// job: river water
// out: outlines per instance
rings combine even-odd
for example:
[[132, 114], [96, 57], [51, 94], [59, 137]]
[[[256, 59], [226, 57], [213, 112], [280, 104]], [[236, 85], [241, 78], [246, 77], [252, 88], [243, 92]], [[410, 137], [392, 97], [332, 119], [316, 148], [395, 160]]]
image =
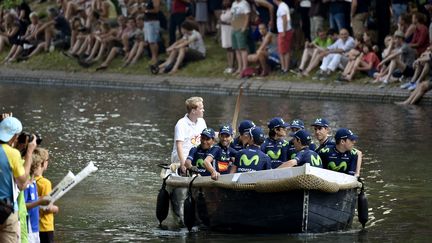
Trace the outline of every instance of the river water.
[[[55, 186], [69, 170], [76, 173], [92, 160], [100, 170], [89, 177], [58, 201], [60, 212], [55, 217], [55, 231], [57, 242], [129, 242], [152, 241], [187, 242], [223, 242], [246, 241], [252, 242], [273, 241], [312, 242], [429, 242], [432, 238], [432, 168], [430, 164], [432, 156], [432, 107], [401, 107], [389, 104], [315, 101], [265, 97], [243, 97], [239, 119], [251, 119], [264, 126], [272, 116], [281, 116], [288, 120], [300, 118], [309, 123], [319, 116], [331, 120], [333, 127], [348, 127], [360, 136], [357, 146], [365, 153], [362, 171], [366, 184], [369, 202], [370, 220], [362, 232], [356, 218], [351, 231], [337, 233], [288, 235], [284, 234], [268, 235], [258, 235], [228, 234], [200, 231], [190, 234], [184, 229], [160, 230], [155, 215], [155, 206], [157, 194], [161, 184], [157, 164], [167, 162], [172, 148], [174, 124], [185, 113], [184, 102], [191, 94], [166, 92], [156, 92], [7, 85], [0, 85], [1, 111], [12, 111], [22, 122], [26, 131], [42, 133], [43, 139], [42, 145], [50, 150], [51, 156], [49, 168], [45, 175]], [[205, 118], [209, 127], [217, 128], [221, 123], [231, 122], [236, 96], [229, 96], [202, 94], [205, 101]]]

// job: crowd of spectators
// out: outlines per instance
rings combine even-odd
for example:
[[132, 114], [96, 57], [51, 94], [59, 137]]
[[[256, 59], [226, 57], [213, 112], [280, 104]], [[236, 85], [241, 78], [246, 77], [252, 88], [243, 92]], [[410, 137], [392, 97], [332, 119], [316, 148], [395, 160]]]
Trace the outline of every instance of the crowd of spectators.
[[[81, 66], [88, 67], [98, 64], [96, 70], [107, 69], [116, 56], [122, 56], [123, 66], [133, 65], [148, 56], [152, 73], [174, 73], [188, 62], [206, 59], [205, 37], [214, 35], [220, 44], [220, 50], [227, 53], [227, 66], [222, 72], [239, 77], [265, 76], [271, 73], [285, 74], [291, 71], [301, 77], [311, 76], [315, 79], [324, 80], [339, 72], [338, 81], [350, 81], [359, 77], [359, 73], [370, 76], [372, 83], [379, 83], [382, 88], [390, 82], [408, 80], [400, 87], [414, 90], [420, 82], [428, 77], [430, 45], [432, 38], [432, 26], [430, 20], [432, 9], [432, 1], [425, 0], [198, 0], [59, 0], [53, 1], [47, 13], [33, 12], [25, 0], [16, 0], [21, 3], [12, 9], [1, 8], [0, 51], [10, 49], [3, 63], [25, 60], [42, 52], [58, 49], [65, 55], [76, 59]], [[166, 52], [166, 61], [159, 55]]]

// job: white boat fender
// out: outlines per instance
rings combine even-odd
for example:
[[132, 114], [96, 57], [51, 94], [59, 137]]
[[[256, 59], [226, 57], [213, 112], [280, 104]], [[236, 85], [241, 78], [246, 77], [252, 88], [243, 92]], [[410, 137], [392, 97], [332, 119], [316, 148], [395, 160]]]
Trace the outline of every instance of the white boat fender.
[[191, 188], [194, 181], [198, 176], [195, 176], [189, 184], [189, 188], [188, 191], [187, 196], [184, 202], [184, 217], [183, 221], [186, 226], [190, 232], [192, 228], [195, 224], [195, 200], [192, 195], [192, 191]]
[[359, 182], [362, 184], [360, 192], [358, 195], [358, 210], [357, 208], [358, 214], [358, 219], [361, 224], [364, 229], [366, 224], [368, 220], [368, 202], [367, 197], [364, 192], [364, 183], [359, 177]]
[[170, 174], [164, 178], [163, 181], [162, 186], [157, 197], [156, 214], [156, 216], [159, 221], [159, 225], [162, 229], [162, 222], [167, 218], [169, 210], [169, 194], [167, 190], [166, 189], [166, 180], [172, 175]]

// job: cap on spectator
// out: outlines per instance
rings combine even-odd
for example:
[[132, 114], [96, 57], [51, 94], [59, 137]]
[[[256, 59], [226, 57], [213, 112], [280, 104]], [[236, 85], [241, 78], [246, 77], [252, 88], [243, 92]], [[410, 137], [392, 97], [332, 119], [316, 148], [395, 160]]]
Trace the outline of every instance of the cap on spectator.
[[317, 118], [314, 122], [314, 123], [310, 125], [314, 126], [325, 127], [329, 127], [329, 123], [326, 119], [322, 118]]
[[201, 133], [202, 136], [205, 136], [209, 138], [213, 138], [211, 139], [215, 138], [215, 131], [211, 128], [205, 128]]
[[405, 38], [405, 36], [403, 32], [399, 30], [396, 30], [394, 33], [394, 37]]
[[254, 121], [253, 123], [251, 120], [243, 120], [240, 124], [238, 129], [240, 134], [244, 134], [246, 132], [250, 129], [254, 127], [255, 127]]
[[20, 121], [17, 118], [13, 117], [7, 117], [0, 122], [0, 141], [6, 142], [10, 141], [15, 134], [17, 134], [21, 133], [22, 129], [22, 125]]
[[302, 145], [309, 145], [311, 142], [311, 136], [309, 132], [303, 129], [304, 130], [299, 130], [296, 132], [291, 134], [292, 137], [299, 139]]
[[296, 119], [291, 122], [289, 127], [292, 128], [304, 129], [305, 127], [304, 128], [304, 123], [303, 121], [299, 119]]
[[334, 137], [335, 137], [335, 140], [345, 139], [347, 138], [351, 140], [357, 140], [358, 138], [358, 136], [356, 135], [350, 130], [346, 128], [341, 128], [337, 130]]
[[284, 121], [281, 117], [276, 117], [272, 119], [271, 119], [268, 124], [268, 128], [271, 130], [275, 129], [276, 128], [281, 127], [285, 128], [289, 127], [289, 124]]
[[220, 127], [219, 134], [222, 134], [233, 135], [233, 130], [231, 126], [232, 125], [226, 124], [228, 125], [224, 125]]
[[254, 144], [259, 145], [260, 145], [264, 142], [265, 138], [264, 133], [261, 127], [259, 127], [255, 126], [249, 130], [249, 132], [254, 142]]

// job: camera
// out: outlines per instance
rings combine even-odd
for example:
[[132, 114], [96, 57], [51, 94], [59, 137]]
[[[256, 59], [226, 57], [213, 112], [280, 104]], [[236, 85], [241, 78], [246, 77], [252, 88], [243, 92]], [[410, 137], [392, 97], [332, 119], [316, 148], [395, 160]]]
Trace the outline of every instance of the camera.
[[[26, 144], [32, 141], [33, 139], [33, 134], [28, 132], [22, 132], [18, 137], [18, 143], [21, 144]], [[41, 144], [42, 140], [42, 138], [40, 134], [36, 133], [34, 136], [36, 137], [36, 144], [39, 145]]]

